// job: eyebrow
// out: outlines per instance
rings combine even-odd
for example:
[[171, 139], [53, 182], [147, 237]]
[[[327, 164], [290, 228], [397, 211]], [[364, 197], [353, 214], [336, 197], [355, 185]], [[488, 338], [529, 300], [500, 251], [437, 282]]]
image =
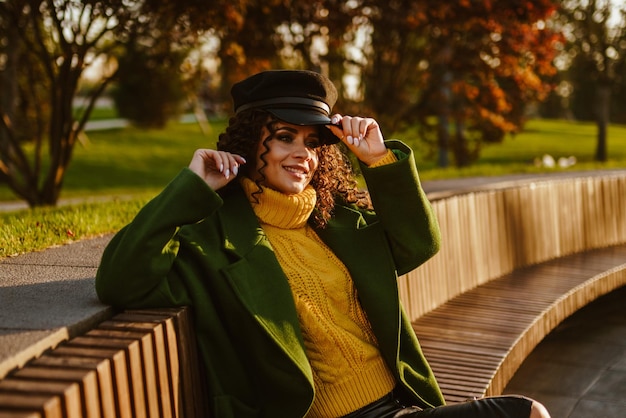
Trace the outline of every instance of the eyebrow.
[[[292, 133], [297, 134], [298, 130], [289, 126], [284, 125], [280, 125], [276, 128], [276, 132], [278, 132], [281, 130], [286, 130]], [[320, 138], [321, 134], [320, 136], [319, 130], [315, 130], [308, 135], [308, 137], [311, 137]]]

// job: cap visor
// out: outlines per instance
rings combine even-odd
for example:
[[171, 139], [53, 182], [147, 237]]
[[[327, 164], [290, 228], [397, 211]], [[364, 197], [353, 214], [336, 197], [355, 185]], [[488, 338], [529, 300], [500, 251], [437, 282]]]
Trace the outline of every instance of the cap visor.
[[[264, 109], [271, 113], [279, 119], [285, 122], [296, 125], [331, 125], [331, 119], [327, 116], [321, 113], [309, 110], [297, 109], [277, 109], [273, 108], [271, 109]], [[323, 127], [321, 134], [321, 139], [323, 144], [332, 144], [337, 143], [340, 141], [338, 137], [334, 135], [330, 129]]]
[[278, 118], [288, 123], [299, 125], [326, 125], [331, 123], [330, 118], [322, 113], [309, 110], [289, 108], [291, 109], [281, 109], [271, 108], [273, 109], [265, 109], [273, 114]]

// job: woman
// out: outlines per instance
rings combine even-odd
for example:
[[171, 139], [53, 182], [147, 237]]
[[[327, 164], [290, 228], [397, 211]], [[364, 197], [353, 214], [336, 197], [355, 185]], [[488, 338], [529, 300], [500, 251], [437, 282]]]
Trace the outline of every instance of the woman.
[[[125, 308], [176, 306], [193, 306], [199, 346], [205, 365], [212, 412], [215, 417], [390, 417], [405, 413], [409, 416], [548, 416], [539, 404], [522, 397], [502, 397], [447, 406], [399, 301], [396, 277], [414, 269], [437, 252], [440, 240], [438, 225], [421, 186], [411, 150], [398, 141], [385, 141], [374, 119], [329, 114], [338, 94], [329, 79], [310, 71], [265, 71], [233, 85], [232, 93], [236, 113], [218, 142], [217, 150], [202, 149], [195, 152], [190, 164], [112, 240], [104, 253], [95, 283], [102, 302]], [[359, 192], [348, 160], [335, 143], [341, 141], [357, 157], [370, 194]]]

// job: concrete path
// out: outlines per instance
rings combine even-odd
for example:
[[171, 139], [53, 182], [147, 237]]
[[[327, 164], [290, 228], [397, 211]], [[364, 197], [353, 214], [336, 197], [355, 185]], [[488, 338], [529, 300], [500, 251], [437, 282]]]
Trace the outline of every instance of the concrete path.
[[546, 405], [554, 418], [564, 417], [575, 418], [622, 418], [626, 416], [626, 303], [626, 286], [596, 300], [567, 319], [542, 341], [526, 360], [505, 389], [505, 393], [521, 393], [539, 400]]

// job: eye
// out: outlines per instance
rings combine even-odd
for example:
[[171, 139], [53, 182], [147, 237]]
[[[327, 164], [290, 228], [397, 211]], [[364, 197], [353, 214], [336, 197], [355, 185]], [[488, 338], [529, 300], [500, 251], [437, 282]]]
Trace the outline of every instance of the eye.
[[284, 142], [289, 143], [293, 141], [293, 135], [287, 132], [277, 132], [274, 137], [276, 139], [282, 142]]
[[305, 144], [308, 148], [315, 149], [321, 146], [321, 144], [319, 138], [310, 138], [306, 140]]

